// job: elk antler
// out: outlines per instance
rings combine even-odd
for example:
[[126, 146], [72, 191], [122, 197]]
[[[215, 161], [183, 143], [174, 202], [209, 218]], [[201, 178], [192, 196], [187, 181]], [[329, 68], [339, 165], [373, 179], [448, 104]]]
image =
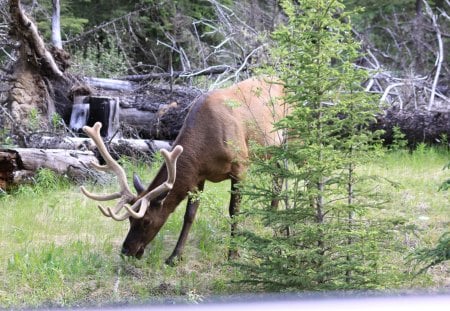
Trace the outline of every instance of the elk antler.
[[[171, 190], [175, 181], [176, 175], [176, 163], [177, 159], [183, 150], [182, 146], [178, 145], [170, 152], [164, 149], [160, 150], [165, 159], [168, 175], [166, 182], [149, 192], [145, 194], [140, 198], [132, 193], [128, 185], [125, 171], [112, 157], [108, 151], [100, 135], [100, 130], [102, 126], [101, 122], [96, 122], [93, 127], [84, 126], [83, 130], [94, 142], [107, 165], [99, 165], [93, 162], [92, 164], [97, 170], [104, 171], [112, 171], [117, 175], [120, 188], [120, 191], [115, 193], [102, 195], [94, 194], [88, 191], [82, 186], [81, 190], [87, 197], [97, 201], [106, 201], [120, 198], [114, 209], [109, 207], [105, 208], [101, 205], [97, 206], [104, 215], [119, 221], [126, 219], [130, 216], [134, 218], [142, 218], [146, 211], [151, 200], [157, 197], [163, 193]], [[125, 207], [127, 211], [123, 214], [119, 215], [120, 210]], [[128, 204], [135, 201], [130, 207]]]

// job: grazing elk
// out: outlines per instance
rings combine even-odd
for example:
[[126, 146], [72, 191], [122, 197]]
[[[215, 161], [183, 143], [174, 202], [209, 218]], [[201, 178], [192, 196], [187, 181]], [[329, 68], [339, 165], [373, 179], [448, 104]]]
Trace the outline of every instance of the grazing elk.
[[[197, 98], [193, 103], [177, 138], [172, 153], [162, 150], [165, 161], [154, 179], [145, 190], [136, 178], [134, 185], [139, 195], [133, 195], [128, 187], [124, 170], [111, 158], [100, 137], [99, 130], [102, 124], [96, 123], [93, 128], [84, 127], [84, 131], [93, 139], [107, 164], [99, 169], [111, 170], [117, 174], [121, 191], [110, 195], [100, 195], [92, 194], [82, 187], [82, 192], [91, 199], [102, 201], [121, 198], [114, 209], [99, 207], [103, 214], [116, 220], [130, 219], [130, 228], [122, 248], [122, 254], [139, 258], [143, 255], [146, 245], [151, 242], [179, 203], [191, 193], [203, 190], [205, 181], [219, 182], [231, 178], [231, 194], [229, 212], [231, 219], [239, 210], [240, 195], [236, 185], [242, 179], [248, 165], [249, 151], [249, 142], [253, 141], [263, 145], [278, 144], [284, 139], [282, 133], [273, 130], [272, 123], [285, 115], [286, 106], [280, 101], [283, 94], [283, 86], [276, 80], [265, 77], [260, 79], [252, 78], [236, 84], [228, 88], [212, 91]], [[181, 255], [199, 204], [198, 200], [188, 198], [183, 225], [176, 247], [166, 263], [173, 264]], [[235, 234], [236, 223], [232, 220], [231, 235]], [[237, 252], [229, 250], [229, 257], [235, 256]]]

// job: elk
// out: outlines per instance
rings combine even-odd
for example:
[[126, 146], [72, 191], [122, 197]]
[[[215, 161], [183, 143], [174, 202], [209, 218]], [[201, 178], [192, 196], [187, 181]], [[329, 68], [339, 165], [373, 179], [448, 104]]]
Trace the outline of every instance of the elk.
[[[273, 123], [286, 115], [286, 106], [282, 103], [283, 87], [278, 80], [267, 77], [248, 79], [224, 89], [214, 90], [200, 96], [192, 103], [187, 116], [170, 152], [162, 150], [165, 162], [147, 188], [143, 187], [138, 178], [133, 179], [138, 195], [133, 195], [127, 184], [125, 172], [110, 156], [99, 135], [100, 123], [95, 124], [93, 128], [84, 127], [84, 131], [93, 139], [107, 165], [96, 168], [103, 170], [111, 170], [117, 175], [120, 188], [119, 192], [108, 195], [92, 194], [82, 186], [81, 191], [89, 198], [100, 201], [120, 199], [115, 208], [105, 208], [99, 205], [101, 212], [106, 216], [118, 220], [130, 219], [130, 228], [122, 247], [122, 254], [139, 258], [143, 255], [145, 247], [151, 242], [169, 217], [183, 199], [188, 198], [182, 229], [175, 248], [165, 263], [173, 264], [180, 258], [199, 205], [198, 199], [193, 199], [189, 194], [204, 190], [205, 181], [218, 182], [231, 178], [231, 190], [229, 212], [231, 219], [231, 236], [235, 236], [236, 226], [235, 215], [239, 212], [240, 194], [237, 185], [243, 178], [249, 163], [249, 143], [253, 141], [262, 145], [280, 144], [284, 140], [282, 132], [274, 130]], [[236, 250], [229, 249], [229, 258], [237, 256]]]

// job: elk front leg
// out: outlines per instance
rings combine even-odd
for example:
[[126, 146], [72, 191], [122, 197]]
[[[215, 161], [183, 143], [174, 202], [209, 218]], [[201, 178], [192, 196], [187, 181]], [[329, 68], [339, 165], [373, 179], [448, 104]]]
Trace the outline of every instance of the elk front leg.
[[237, 221], [235, 216], [239, 213], [240, 208], [241, 196], [239, 189], [237, 186], [239, 181], [235, 178], [231, 178], [231, 194], [230, 199], [229, 212], [231, 220], [231, 237], [230, 246], [228, 254], [228, 259], [234, 259], [238, 257], [238, 252], [236, 246], [232, 244], [234, 243], [233, 239], [236, 235]]
[[[165, 262], [167, 265], [173, 266], [180, 260], [190, 229], [195, 218], [196, 213], [199, 205], [199, 199], [190, 197], [189, 196], [186, 208], [182, 230], [174, 250], [170, 256]], [[197, 186], [197, 191], [203, 191], [204, 185], [204, 180]]]

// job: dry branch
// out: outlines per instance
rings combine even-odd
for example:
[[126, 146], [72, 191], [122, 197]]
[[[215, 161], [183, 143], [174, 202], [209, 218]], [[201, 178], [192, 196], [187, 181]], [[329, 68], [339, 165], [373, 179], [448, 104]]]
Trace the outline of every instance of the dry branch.
[[437, 15], [433, 14], [432, 10], [427, 1], [423, 1], [426, 7], [427, 16], [428, 15], [432, 21], [433, 28], [436, 33], [438, 44], [438, 49], [436, 62], [435, 67], [436, 65], [436, 71], [432, 85], [431, 89], [431, 93], [428, 106], [428, 110], [430, 110], [434, 103], [436, 91], [436, 88], [438, 83], [442, 65], [444, 58], [444, 50], [440, 27], [437, 22]]
[[188, 78], [196, 76], [205, 75], [220, 74], [229, 71], [237, 70], [236, 69], [227, 65], [219, 65], [213, 66], [203, 69], [190, 71], [175, 71], [171, 73], [166, 72], [160, 73], [154, 73], [139, 75], [132, 75], [119, 77], [118, 79], [122, 80], [126, 80], [136, 82], [138, 82], [155, 79], [159, 79], [176, 78], [180, 77], [184, 78]]
[[[365, 84], [366, 91], [381, 94], [381, 101], [388, 104], [392, 109], [447, 111], [450, 107], [448, 80], [448, 67], [445, 61], [445, 43], [443, 39], [445, 30], [449, 28], [438, 19], [445, 20], [447, 15], [443, 9], [434, 13], [427, 1], [423, 0], [418, 0], [419, 4], [423, 4], [422, 9], [414, 17], [403, 13], [394, 13], [388, 16], [383, 16], [383, 23], [371, 25], [367, 30], [366, 34], [354, 33], [365, 43], [366, 57], [357, 64], [370, 72], [370, 79]], [[381, 31], [386, 42], [381, 45], [367, 38], [377, 31]]]

